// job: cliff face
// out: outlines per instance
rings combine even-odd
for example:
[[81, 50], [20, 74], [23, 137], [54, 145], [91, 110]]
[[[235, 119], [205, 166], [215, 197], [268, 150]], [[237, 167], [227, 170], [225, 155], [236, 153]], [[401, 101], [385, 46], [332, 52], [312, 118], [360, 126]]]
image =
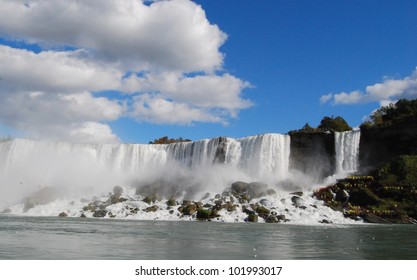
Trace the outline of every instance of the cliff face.
[[360, 166], [361, 172], [366, 172], [381, 165], [382, 164], [400, 155], [417, 155], [417, 122], [403, 122], [387, 127], [381, 127], [361, 128], [360, 149]]
[[309, 133], [301, 132], [294, 132], [290, 134], [291, 138], [290, 155], [290, 169], [294, 169], [310, 176], [317, 181], [318, 181], [335, 173], [335, 142], [334, 133], [330, 134], [319, 132], [313, 132]]

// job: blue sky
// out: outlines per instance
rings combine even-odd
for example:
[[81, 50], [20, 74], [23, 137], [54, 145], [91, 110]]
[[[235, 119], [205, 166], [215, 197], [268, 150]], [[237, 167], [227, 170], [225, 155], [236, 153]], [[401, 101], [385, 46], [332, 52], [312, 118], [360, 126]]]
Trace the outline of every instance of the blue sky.
[[283, 133], [300, 128], [307, 122], [316, 127], [323, 116], [343, 116], [352, 127], [359, 125], [364, 117], [380, 106], [401, 98], [417, 98], [417, 2], [412, 0], [398, 1], [375, 0], [357, 1], [260, 0], [256, 1], [188, 0], [162, 1], [144, 4], [140, 1], [91, 1], [88, 5], [60, 0], [36, 5], [38, 1], [15, 1], [1, 0], [3, 15], [0, 10], [0, 78], [0, 136], [41, 138], [81, 142], [117, 142], [144, 143], [164, 135], [189, 138], [195, 140], [220, 136], [241, 137], [263, 133]]

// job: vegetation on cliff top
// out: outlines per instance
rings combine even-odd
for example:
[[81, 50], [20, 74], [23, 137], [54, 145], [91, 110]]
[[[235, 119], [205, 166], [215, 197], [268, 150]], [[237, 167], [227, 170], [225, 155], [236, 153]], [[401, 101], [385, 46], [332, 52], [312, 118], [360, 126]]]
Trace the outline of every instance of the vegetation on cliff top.
[[163, 137], [156, 139], [153, 140], [155, 141], [150, 141], [149, 144], [168, 144], [180, 142], [188, 142], [193, 141], [189, 139], [185, 139], [181, 137], [176, 139], [170, 138], [167, 136], [163, 136]]
[[380, 127], [385, 127], [403, 123], [417, 122], [417, 99], [411, 100], [401, 99], [395, 103], [396, 104], [391, 103], [387, 106], [382, 107], [373, 112], [369, 119], [361, 125], [361, 128]]
[[331, 117], [327, 116], [323, 117], [320, 123], [317, 128], [312, 127], [307, 123], [299, 130], [294, 130], [289, 132], [289, 134], [300, 132], [303, 133], [310, 133], [331, 132], [341, 132], [353, 130], [352, 129], [349, 125], [343, 118], [339, 116], [335, 117], [331, 116]]

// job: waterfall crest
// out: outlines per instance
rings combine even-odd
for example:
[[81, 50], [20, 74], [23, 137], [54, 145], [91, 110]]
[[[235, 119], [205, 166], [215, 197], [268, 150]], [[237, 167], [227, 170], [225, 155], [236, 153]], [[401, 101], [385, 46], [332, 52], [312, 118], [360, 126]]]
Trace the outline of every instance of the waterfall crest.
[[335, 132], [335, 143], [336, 165], [336, 175], [346, 176], [348, 174], [356, 172], [358, 170], [359, 160], [359, 151], [360, 135], [360, 131]]

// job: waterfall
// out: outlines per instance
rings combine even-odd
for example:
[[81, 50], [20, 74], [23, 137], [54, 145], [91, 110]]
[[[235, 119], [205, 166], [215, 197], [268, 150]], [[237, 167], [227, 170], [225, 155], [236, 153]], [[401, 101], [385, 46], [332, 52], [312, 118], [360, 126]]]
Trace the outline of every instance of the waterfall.
[[261, 179], [266, 176], [269, 177], [271, 176], [280, 180], [284, 179], [288, 173], [290, 149], [290, 138], [288, 135], [278, 134], [265, 134], [233, 140], [229, 138], [228, 147], [225, 161], [241, 169], [245, 172], [253, 177]]
[[192, 169], [201, 167], [208, 168], [216, 162], [220, 162], [238, 169], [259, 180], [264, 176], [273, 176], [278, 179], [283, 179], [288, 171], [290, 136], [281, 134], [266, 134], [237, 139], [229, 138], [219, 138], [207, 139], [191, 142], [182, 142], [165, 145], [127, 144], [116, 145], [112, 144], [82, 144], [59, 142], [48, 142], [20, 139], [4, 141], [0, 142], [0, 167], [3, 172], [11, 168], [33, 168], [39, 172], [45, 172], [49, 169], [53, 171], [57, 165], [69, 166], [74, 165], [85, 165], [91, 170], [98, 167], [110, 171], [121, 171], [133, 173], [148, 168], [159, 168], [169, 163], [173, 163]]
[[335, 143], [336, 165], [336, 174], [343, 176], [347, 174], [356, 172], [358, 170], [359, 156], [360, 130], [355, 131], [339, 132], [335, 132]]

